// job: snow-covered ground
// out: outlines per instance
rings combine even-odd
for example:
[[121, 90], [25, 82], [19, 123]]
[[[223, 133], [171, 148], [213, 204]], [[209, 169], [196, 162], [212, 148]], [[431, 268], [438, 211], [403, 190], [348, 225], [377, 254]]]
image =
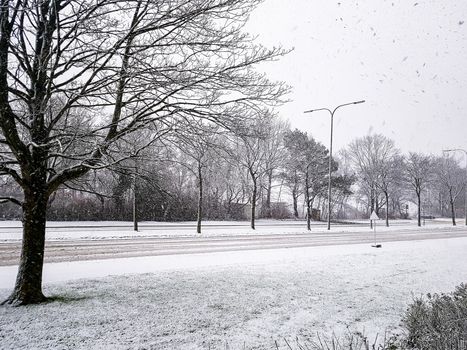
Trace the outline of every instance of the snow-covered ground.
[[[348, 327], [374, 335], [396, 328], [407, 305], [414, 297], [430, 292], [449, 291], [467, 279], [467, 238], [383, 243], [383, 249], [374, 249], [369, 244], [325, 247], [283, 249], [152, 257], [46, 264], [44, 275], [45, 291], [47, 295], [57, 296], [57, 300], [48, 304], [18, 308], [0, 307], [0, 349], [225, 349], [227, 342], [232, 349], [274, 349], [276, 339], [282, 349], [287, 348], [283, 338], [291, 340], [297, 336], [304, 340], [315, 337], [316, 333], [342, 332]], [[1, 267], [0, 272], [0, 298], [6, 298], [13, 284], [16, 267]]]

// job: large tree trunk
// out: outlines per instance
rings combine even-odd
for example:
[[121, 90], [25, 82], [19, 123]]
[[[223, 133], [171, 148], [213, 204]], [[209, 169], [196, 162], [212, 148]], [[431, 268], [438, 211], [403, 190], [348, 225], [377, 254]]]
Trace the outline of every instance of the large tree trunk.
[[198, 202], [197, 223], [197, 234], [201, 234], [202, 211], [203, 197], [203, 184], [202, 171], [202, 167], [198, 165], [198, 186], [199, 190], [198, 195]]
[[47, 202], [47, 196], [43, 193], [34, 193], [32, 190], [30, 194], [26, 193], [23, 206], [23, 234], [21, 255], [15, 287], [12, 293], [4, 303], [17, 306], [38, 303], [46, 301], [46, 297], [42, 294], [42, 277], [44, 254], [45, 237]]
[[251, 202], [251, 227], [254, 231], [255, 227], [255, 221], [256, 209], [257, 189], [257, 181], [255, 177], [253, 176], [252, 175], [253, 188]]

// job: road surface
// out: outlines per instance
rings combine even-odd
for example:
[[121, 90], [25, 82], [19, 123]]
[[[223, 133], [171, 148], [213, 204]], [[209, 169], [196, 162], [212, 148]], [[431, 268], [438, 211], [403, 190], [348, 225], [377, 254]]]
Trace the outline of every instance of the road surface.
[[[355, 232], [286, 233], [262, 234], [234, 234], [222, 236], [160, 237], [138, 237], [87, 239], [50, 240], [46, 242], [45, 255], [45, 262], [55, 262], [132, 257], [216, 252], [242, 250], [271, 249], [285, 248], [356, 244], [366, 243], [370, 244], [374, 243], [374, 236], [372, 231], [362, 231], [361, 228]], [[414, 229], [402, 226], [394, 230], [377, 233], [377, 243], [381, 243], [393, 241], [405, 241], [467, 237], [467, 227], [440, 227], [435, 229], [428, 227]], [[2, 240], [0, 244], [0, 266], [18, 265], [21, 242], [17, 240]], [[284, 229], [289, 227], [284, 225]]]
[[[111, 229], [115, 231], [127, 231], [133, 229], [133, 223], [127, 222], [109, 222], [104, 221], [100, 222], [47, 222], [47, 232], [58, 232], [66, 230], [68, 232], [87, 230], [94, 230], [98, 231]], [[196, 223], [190, 222], [142, 222], [138, 224], [140, 231], [161, 231], [186, 229], [192, 231], [196, 229]], [[251, 222], [239, 221], [230, 221], [222, 222], [211, 221], [202, 223], [203, 231], [217, 230], [225, 228], [234, 229], [242, 229], [249, 228]], [[257, 228], [274, 228], [278, 227], [291, 228], [301, 228], [306, 227], [306, 222], [298, 220], [296, 221], [281, 221], [257, 220], [255, 224]], [[20, 221], [0, 221], [0, 240], [3, 233], [10, 232], [15, 232], [20, 233], [22, 229], [22, 225]], [[369, 222], [343, 222], [341, 223], [332, 223], [332, 227], [369, 227]], [[415, 222], [404, 220], [399, 220], [395, 221], [391, 221], [391, 226], [414, 226]], [[311, 223], [312, 227], [327, 227], [327, 222], [319, 221], [318, 222], [312, 221]], [[430, 226], [439, 224], [439, 222], [432, 220], [426, 220], [425, 224]], [[379, 225], [384, 224], [382, 219]]]

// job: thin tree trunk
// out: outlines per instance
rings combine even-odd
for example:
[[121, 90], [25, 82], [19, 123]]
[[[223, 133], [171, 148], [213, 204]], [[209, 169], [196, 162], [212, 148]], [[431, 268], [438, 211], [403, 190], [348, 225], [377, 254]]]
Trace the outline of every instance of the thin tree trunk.
[[280, 185], [279, 187], [279, 191], [277, 201], [279, 204], [281, 200], [281, 195], [283, 186], [284, 180], [282, 180]]
[[455, 202], [451, 201], [451, 212], [452, 222], [453, 226], [456, 226], [455, 209], [454, 203]]
[[297, 191], [294, 189], [293, 188], [292, 195], [293, 199], [293, 203], [294, 217], [298, 219], [299, 215], [298, 210], [298, 198]]
[[374, 209], [375, 213], [379, 216], [379, 194], [375, 191], [373, 192], [375, 193], [374, 196], [375, 197], [374, 204]]
[[169, 219], [169, 214], [171, 209], [171, 205], [172, 206], [170, 202], [169, 201], [164, 209], [163, 216], [164, 221], [168, 221]]
[[311, 228], [311, 214], [310, 205], [309, 186], [309, 181], [308, 168], [307, 170], [305, 180], [305, 198], [307, 210], [307, 228], [310, 232]]
[[418, 226], [421, 227], [421, 193], [419, 192], [417, 193], [418, 207]]
[[389, 227], [389, 197], [388, 192], [385, 192], [386, 208], [386, 226]]
[[99, 220], [101, 220], [105, 217], [107, 216], [105, 212], [105, 200], [103, 196], [98, 196], [98, 198], [100, 202], [100, 213], [98, 215]]
[[440, 191], [439, 196], [439, 200], [438, 198], [439, 204], [439, 206], [440, 216], [443, 217], [443, 208], [442, 195]]
[[269, 218], [271, 217], [271, 202], [272, 182], [272, 178], [273, 172], [271, 169], [267, 174], [267, 182], [266, 199], [265, 208], [266, 206], [266, 211], [265, 216]]
[[455, 206], [453, 196], [452, 198], [451, 189], [450, 192], [450, 200], [451, 214], [452, 222], [453, 226], [456, 226], [455, 209]]
[[[374, 192], [373, 188], [371, 188], [370, 193], [370, 214], [371, 216], [374, 210]], [[373, 228], [373, 220], [370, 220], [370, 228]]]
[[46, 301], [46, 297], [42, 294], [42, 278], [44, 254], [47, 202], [47, 197], [44, 193], [25, 194], [23, 209], [23, 234], [21, 255], [17, 277], [14, 289], [12, 293], [4, 303], [17, 306], [38, 303]]
[[137, 205], [137, 177], [136, 172], [133, 178], [133, 201], [132, 205], [133, 219], [134, 231], [138, 231], [138, 224]]
[[198, 198], [198, 202], [197, 223], [197, 233], [201, 235], [201, 229], [202, 213], [203, 193], [203, 183], [202, 172], [202, 168], [199, 164], [198, 167], [198, 185], [199, 189]]
[[256, 208], [257, 188], [257, 181], [255, 177], [253, 175], [252, 177], [253, 183], [253, 187], [251, 203], [251, 227], [254, 231], [255, 227], [255, 218]]

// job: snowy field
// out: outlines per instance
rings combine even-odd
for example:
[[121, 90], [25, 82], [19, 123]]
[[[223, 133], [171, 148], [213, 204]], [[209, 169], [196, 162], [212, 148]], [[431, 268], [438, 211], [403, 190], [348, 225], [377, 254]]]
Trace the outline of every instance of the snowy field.
[[[351, 330], [365, 331], [370, 337], [397, 329], [401, 315], [412, 298], [430, 292], [449, 291], [462, 282], [466, 282], [467, 270], [467, 238], [385, 243], [382, 249], [371, 248], [368, 244], [356, 245], [200, 254], [46, 264], [44, 274], [45, 294], [56, 297], [56, 301], [42, 305], [17, 308], [0, 307], [0, 349], [226, 349], [226, 343], [230, 349], [275, 349], [275, 339], [282, 350], [286, 348], [284, 337], [291, 341], [297, 336], [303, 341], [314, 338], [317, 333], [343, 333], [348, 326]], [[0, 298], [6, 298], [13, 284], [16, 267], [1, 267], [0, 272]]]

